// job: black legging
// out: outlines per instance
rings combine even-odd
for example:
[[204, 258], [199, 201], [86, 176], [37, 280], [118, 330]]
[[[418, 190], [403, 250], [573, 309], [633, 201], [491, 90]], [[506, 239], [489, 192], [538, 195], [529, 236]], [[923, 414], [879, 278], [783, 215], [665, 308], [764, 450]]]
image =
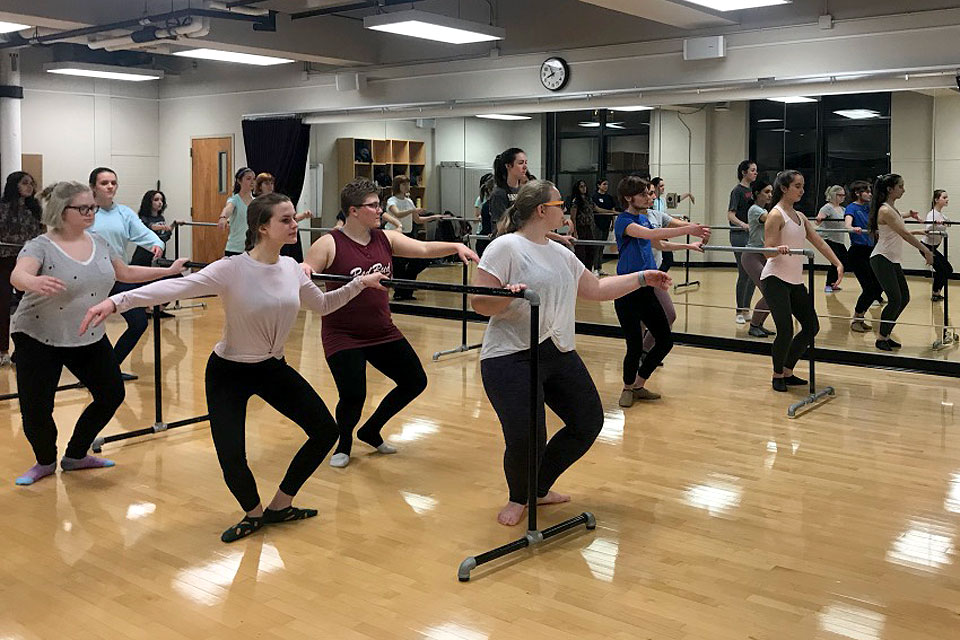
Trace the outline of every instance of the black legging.
[[923, 243], [934, 254], [934, 261], [933, 266], [934, 270], [933, 285], [933, 294], [940, 294], [953, 273], [953, 268], [949, 261], [939, 251], [937, 247]]
[[[538, 436], [539, 447], [538, 497], [545, 496], [560, 475], [587, 452], [602, 429], [604, 417], [601, 400], [588, 371], [576, 351], [559, 352], [552, 340], [548, 339], [539, 345]], [[485, 392], [500, 420], [505, 442], [503, 464], [511, 502], [526, 504], [528, 494], [528, 455], [530, 440], [530, 366], [529, 351], [481, 360], [481, 374]], [[563, 421], [564, 425], [547, 443], [544, 402]]]
[[[848, 253], [844, 243], [826, 239], [825, 241], [835, 254], [845, 270], [848, 269]], [[839, 275], [836, 267], [831, 263], [827, 270], [825, 286], [831, 286], [836, 282]]]
[[[769, 276], [762, 280], [763, 294], [766, 299], [778, 333], [772, 346], [773, 369], [776, 374], [782, 374], [785, 367], [792, 370], [818, 332], [820, 327], [809, 293], [803, 284], [790, 284], [774, 276]], [[797, 317], [801, 329], [795, 336], [792, 317]]]
[[[737, 310], [738, 314], [749, 312], [751, 306], [755, 285], [742, 265], [742, 252], [735, 252], [734, 256], [738, 272], [735, 291]], [[747, 246], [749, 239], [748, 233], [738, 228], [730, 230], [730, 245], [737, 247], [743, 247]]]
[[85, 457], [93, 441], [114, 414], [124, 400], [125, 392], [114, 352], [106, 336], [91, 345], [75, 347], [57, 347], [44, 344], [24, 333], [18, 332], [12, 336], [15, 345], [16, 375], [24, 432], [33, 449], [38, 464], [47, 465], [55, 462], [57, 454], [57, 429], [53, 416], [54, 400], [63, 367], [67, 368], [92, 394], [93, 402], [85, 408], [78, 419], [65, 453], [67, 457], [78, 459]]
[[[393, 265], [394, 277], [398, 279], [416, 280], [418, 276], [428, 265], [429, 261], [425, 259], [395, 257], [393, 259]], [[394, 300], [401, 300], [413, 298], [414, 289], [403, 287], [395, 287], [394, 292]], [[416, 233], [412, 232], [403, 234], [412, 239], [417, 239]]]
[[[615, 300], [615, 310], [627, 344], [627, 349], [623, 362], [623, 380], [625, 385], [633, 385], [638, 375], [646, 381], [673, 347], [673, 340], [669, 322], [665, 312], [652, 287], [642, 287], [637, 290]], [[655, 339], [655, 344], [643, 359], [642, 367], [640, 363], [643, 354], [644, 326]]]
[[293, 458], [279, 487], [283, 493], [293, 497], [319, 466], [336, 441], [337, 428], [333, 418], [320, 397], [307, 381], [283, 360], [273, 358], [257, 363], [243, 363], [226, 360], [213, 353], [208, 360], [205, 379], [206, 394], [212, 437], [226, 484], [244, 511], [251, 511], [261, 502], [254, 477], [247, 463], [245, 451], [245, 426], [247, 405], [250, 398], [256, 394], [306, 432], [308, 438]]
[[374, 412], [357, 432], [357, 438], [375, 447], [384, 443], [380, 431], [389, 420], [424, 391], [427, 385], [427, 378], [418, 356], [405, 338], [379, 345], [342, 350], [326, 359], [335, 381], [340, 396], [336, 409], [336, 421], [339, 428], [339, 442], [335, 453], [351, 454], [354, 427], [359, 421], [366, 398], [366, 366], [367, 362], [397, 384], [384, 398]]
[[[587, 245], [578, 245], [574, 244], [574, 250], [575, 254], [588, 271], [598, 268], [599, 260], [598, 254], [602, 247]], [[578, 221], [576, 227], [578, 240], [595, 240], [596, 229], [593, 222], [589, 220], [582, 224]]]
[[889, 337], [894, 329], [897, 320], [910, 301], [910, 295], [909, 288], [900, 264], [892, 262], [884, 256], [878, 254], [870, 258], [870, 264], [882, 289], [887, 296], [887, 303], [881, 313], [881, 321], [879, 333], [881, 337]]
[[13, 288], [10, 282], [10, 277], [17, 261], [15, 256], [9, 257], [0, 257], [0, 352], [6, 353], [9, 352], [9, 345], [10, 337], [9, 333], [11, 316], [11, 301], [13, 297]]
[[[117, 364], [121, 365], [137, 344], [149, 325], [145, 307], [137, 307], [121, 314], [127, 324], [127, 328], [114, 345]], [[142, 284], [135, 284], [116, 282], [110, 293], [111, 296], [138, 288]]]
[[847, 254], [849, 265], [854, 272], [862, 290], [855, 306], [855, 315], [862, 316], [870, 307], [874, 301], [880, 302], [882, 297], [882, 289], [870, 264], [870, 255], [874, 247], [865, 245], [851, 244]]

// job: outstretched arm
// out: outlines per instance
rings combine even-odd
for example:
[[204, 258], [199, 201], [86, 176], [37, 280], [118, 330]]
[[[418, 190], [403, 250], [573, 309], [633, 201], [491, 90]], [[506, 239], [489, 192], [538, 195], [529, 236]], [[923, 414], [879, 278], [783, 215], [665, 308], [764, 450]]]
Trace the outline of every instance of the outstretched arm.
[[457, 254], [463, 262], [471, 261], [475, 263], [479, 263], [479, 256], [463, 243], [431, 241], [433, 242], [426, 242], [410, 238], [401, 233], [392, 230], [384, 232], [391, 244], [393, 255], [406, 258], [437, 258]]
[[578, 284], [578, 296], [587, 300], [596, 301], [614, 300], [632, 292], [643, 286], [650, 286], [666, 290], [672, 285], [672, 280], [668, 274], [657, 270], [649, 270], [599, 279], [591, 272], [585, 269], [580, 278]]

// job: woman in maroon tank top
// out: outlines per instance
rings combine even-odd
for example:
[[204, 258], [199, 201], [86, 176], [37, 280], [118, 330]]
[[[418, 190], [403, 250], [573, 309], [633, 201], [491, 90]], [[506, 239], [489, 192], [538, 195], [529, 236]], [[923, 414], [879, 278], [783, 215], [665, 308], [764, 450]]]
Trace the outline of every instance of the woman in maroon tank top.
[[[386, 395], [371, 417], [357, 430], [357, 438], [384, 454], [395, 453], [397, 449], [384, 442], [380, 432], [386, 422], [425, 390], [427, 379], [419, 358], [392, 320], [387, 292], [367, 289], [339, 310], [324, 317], [321, 333], [325, 355], [339, 392], [336, 420], [340, 430], [339, 444], [329, 464], [335, 467], [345, 467], [349, 462], [354, 429], [361, 415], [366, 393], [365, 370], [368, 362], [398, 385]], [[310, 247], [303, 266], [317, 273], [353, 276], [381, 271], [389, 278], [393, 275], [392, 257], [429, 259], [456, 254], [464, 261], [479, 262], [477, 255], [464, 244], [447, 242], [421, 242], [396, 231], [379, 230], [381, 212], [379, 189], [372, 181], [360, 178], [348, 183], [341, 192], [341, 210], [347, 219], [342, 227], [320, 238]], [[339, 285], [327, 284], [328, 292]]]

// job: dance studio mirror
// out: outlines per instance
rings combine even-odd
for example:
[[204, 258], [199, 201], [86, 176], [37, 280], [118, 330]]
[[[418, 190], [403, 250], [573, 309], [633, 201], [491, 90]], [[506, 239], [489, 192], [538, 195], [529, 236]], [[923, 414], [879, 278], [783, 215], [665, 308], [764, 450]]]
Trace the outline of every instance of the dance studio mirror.
[[[847, 188], [853, 180], [872, 180], [890, 171], [903, 175], [906, 191], [897, 204], [901, 211], [917, 210], [922, 221], [931, 210], [934, 188], [959, 193], [960, 145], [954, 134], [960, 127], [960, 95], [954, 90], [940, 89], [822, 96], [790, 96], [788, 100], [749, 100], [714, 103], [518, 114], [479, 113], [474, 116], [320, 124], [313, 125], [313, 165], [323, 165], [323, 227], [333, 225], [339, 189], [349, 175], [366, 175], [381, 184], [386, 204], [393, 176], [404, 173], [411, 178], [410, 197], [430, 220], [414, 229], [419, 237], [433, 240], [480, 232], [478, 200], [482, 177], [492, 172], [495, 155], [513, 146], [524, 150], [530, 175], [555, 179], [565, 200], [571, 198], [581, 180], [592, 197], [601, 178], [606, 178], [613, 196], [620, 178], [636, 172], [663, 179], [666, 212], [714, 227], [709, 245], [730, 246], [727, 210], [739, 163], [747, 157], [756, 160], [760, 178], [770, 182], [781, 168], [799, 168], [806, 178], [805, 196], [796, 208], [813, 219], [826, 202], [825, 191], [834, 184]], [[759, 343], [773, 340], [749, 335], [750, 323], [736, 323], [736, 267], [731, 253], [696, 253], [676, 252], [670, 272], [677, 287], [672, 293], [677, 312], [675, 333]], [[944, 302], [931, 300], [933, 279], [918, 251], [905, 245], [903, 264], [912, 298], [894, 330], [903, 347], [897, 355], [960, 362], [957, 347], [935, 348], [944, 324]], [[872, 332], [851, 332], [851, 318], [862, 287], [849, 269], [838, 292], [825, 292], [827, 262], [817, 254], [814, 293], [821, 326], [818, 347], [872, 354], [882, 306], [872, 306], [865, 315]], [[612, 303], [579, 302], [578, 322], [612, 326], [618, 325]], [[451, 260], [426, 263], [418, 278], [460, 283], [463, 268]], [[461, 308], [459, 295], [423, 291], [406, 304], [449, 310]], [[602, 272], [616, 273], [616, 247], [605, 248]], [[612, 217], [599, 214], [594, 219], [602, 229]], [[910, 224], [909, 229], [920, 232], [925, 225]], [[950, 219], [950, 204], [942, 212]], [[447, 212], [449, 219], [432, 218]], [[772, 331], [772, 318], [764, 324]]]

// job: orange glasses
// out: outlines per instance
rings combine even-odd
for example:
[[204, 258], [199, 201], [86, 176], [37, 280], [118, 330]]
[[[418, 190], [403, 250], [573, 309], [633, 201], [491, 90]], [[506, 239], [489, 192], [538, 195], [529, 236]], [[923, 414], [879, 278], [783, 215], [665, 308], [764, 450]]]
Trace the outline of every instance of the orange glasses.
[[565, 204], [563, 200], [558, 200], [554, 201], [550, 201], [543, 203], [543, 206], [552, 206], [561, 207]]

